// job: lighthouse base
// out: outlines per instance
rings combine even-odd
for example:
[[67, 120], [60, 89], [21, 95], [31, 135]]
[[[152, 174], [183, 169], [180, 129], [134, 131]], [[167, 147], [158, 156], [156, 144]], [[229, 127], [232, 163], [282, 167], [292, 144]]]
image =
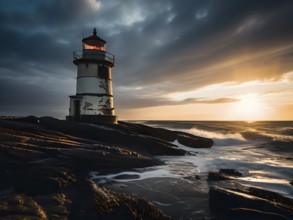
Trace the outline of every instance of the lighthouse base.
[[78, 116], [66, 116], [66, 120], [68, 121], [77, 122], [82, 122], [98, 124], [117, 124], [118, 122], [118, 117], [114, 115], [80, 115]]

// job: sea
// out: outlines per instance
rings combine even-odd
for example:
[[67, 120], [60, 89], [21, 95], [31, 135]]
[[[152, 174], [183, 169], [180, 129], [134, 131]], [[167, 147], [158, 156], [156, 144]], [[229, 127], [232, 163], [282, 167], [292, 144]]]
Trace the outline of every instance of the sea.
[[[290, 183], [293, 179], [293, 121], [130, 121], [133, 123], [140, 123], [150, 126], [185, 132], [198, 136], [210, 138], [214, 140], [214, 145], [210, 148], [192, 148], [182, 145], [176, 140], [171, 143], [188, 152], [185, 156], [162, 156], [157, 158], [166, 164], [149, 168], [138, 169], [120, 173], [116, 173], [102, 176], [97, 173], [92, 173], [92, 177], [100, 182], [114, 184], [125, 190], [129, 187], [129, 191], [134, 190], [134, 193], [148, 194], [148, 190], [142, 190], [143, 188], [154, 189], [158, 185], [158, 180], [168, 180], [155, 189], [158, 191], [168, 191], [164, 188], [169, 188], [168, 195], [172, 194], [172, 190], [181, 190], [185, 187], [193, 187], [199, 189], [204, 193], [208, 193], [209, 186], [207, 178], [209, 172], [216, 172], [220, 169], [235, 169], [244, 175], [241, 177], [237, 178], [237, 182], [245, 186], [250, 186], [272, 191], [293, 199], [293, 187]], [[170, 205], [171, 198], [163, 200], [167, 194], [161, 195], [151, 194], [148, 198], [161, 207]], [[187, 201], [186, 196], [180, 200], [180, 195], [175, 193], [177, 197], [178, 201], [184, 202], [185, 206], [189, 205], [195, 201]], [[176, 184], [184, 187], [171, 188]], [[185, 216], [191, 216], [195, 213], [186, 213]], [[128, 178], [118, 178], [122, 176], [128, 176]], [[201, 180], [200, 185], [196, 180]], [[180, 219], [189, 219], [183, 217]], [[140, 190], [137, 189], [139, 185]]]

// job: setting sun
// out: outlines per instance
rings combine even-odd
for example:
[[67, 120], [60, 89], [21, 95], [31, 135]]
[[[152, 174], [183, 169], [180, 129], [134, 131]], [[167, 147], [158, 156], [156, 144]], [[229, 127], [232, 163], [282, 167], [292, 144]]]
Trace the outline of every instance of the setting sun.
[[265, 112], [267, 107], [266, 106], [257, 95], [253, 94], [251, 95], [247, 95], [241, 98], [240, 97], [241, 101], [233, 103], [233, 105], [231, 109], [231, 117], [232, 117], [238, 120], [259, 120], [266, 117], [265, 116], [266, 112]]

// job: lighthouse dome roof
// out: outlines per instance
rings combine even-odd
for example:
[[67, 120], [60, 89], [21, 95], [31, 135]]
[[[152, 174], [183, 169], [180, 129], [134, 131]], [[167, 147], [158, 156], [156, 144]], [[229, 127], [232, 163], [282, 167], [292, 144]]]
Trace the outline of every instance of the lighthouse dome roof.
[[95, 45], [106, 44], [106, 41], [104, 40], [98, 36], [97, 37], [96, 27], [93, 32], [93, 35], [83, 38], [82, 42], [86, 43], [90, 45]]

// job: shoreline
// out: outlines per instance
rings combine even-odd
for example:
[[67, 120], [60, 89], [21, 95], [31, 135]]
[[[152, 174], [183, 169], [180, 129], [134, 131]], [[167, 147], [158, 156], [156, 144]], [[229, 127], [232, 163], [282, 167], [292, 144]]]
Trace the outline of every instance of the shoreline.
[[[195, 219], [222, 219], [224, 214], [225, 219], [233, 218], [244, 219], [260, 210], [267, 219], [273, 219], [274, 215], [269, 215], [266, 209], [260, 209], [252, 203], [259, 205], [259, 201], [263, 201], [266, 207], [274, 207], [275, 213], [281, 213], [285, 220], [293, 211], [290, 207], [293, 200], [272, 192], [242, 185], [239, 181], [242, 177], [234, 176], [238, 172], [227, 169], [223, 171], [209, 168], [204, 175], [197, 175], [197, 168], [194, 163], [185, 162], [177, 165], [176, 160], [170, 159], [171, 163], [161, 158], [168, 157], [192, 158], [206, 160], [200, 152], [211, 152], [212, 140], [179, 131], [151, 127], [146, 125], [121, 122], [117, 125], [103, 125], [80, 123], [74, 123], [47, 117], [36, 118], [32, 116], [24, 118], [18, 118], [0, 119], [0, 176], [1, 180], [0, 187], [0, 217], [4, 218], [33, 217], [37, 219], [93, 219], [97, 218], [108, 219], [138, 219], [142, 218], [159, 219], [187, 219], [191, 216]], [[252, 211], [248, 212], [241, 209], [232, 211], [233, 204], [224, 205], [219, 203], [223, 199], [238, 201], [241, 208], [249, 207]], [[96, 179], [89, 180], [93, 171], [98, 172]], [[245, 199], [245, 196], [255, 196], [254, 200]], [[168, 165], [171, 170], [163, 171]], [[105, 178], [105, 183], [98, 182]], [[24, 201], [25, 207], [24, 211], [22, 205]], [[154, 173], [161, 169], [160, 173]], [[269, 201], [275, 201], [275, 205]]]

